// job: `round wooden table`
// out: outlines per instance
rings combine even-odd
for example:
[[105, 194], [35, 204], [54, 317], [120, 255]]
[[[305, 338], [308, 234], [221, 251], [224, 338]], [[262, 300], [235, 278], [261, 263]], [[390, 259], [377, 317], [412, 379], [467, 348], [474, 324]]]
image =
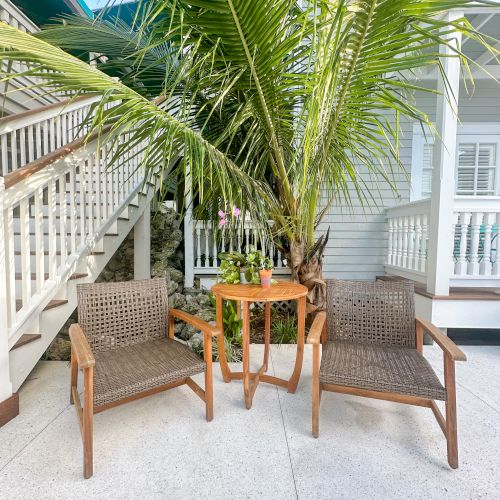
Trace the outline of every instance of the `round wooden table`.
[[[223, 330], [223, 300], [232, 300], [242, 304], [242, 314], [243, 326], [242, 330], [243, 354], [243, 372], [231, 372], [226, 359], [223, 334], [218, 336], [218, 349], [223, 380], [227, 382], [234, 380], [243, 380], [246, 407], [250, 410], [256, 387], [260, 381], [287, 388], [289, 393], [295, 393], [302, 368], [304, 345], [306, 302], [307, 287], [299, 284], [285, 281], [279, 281], [268, 288], [263, 288], [259, 285], [243, 284], [217, 284], [212, 287], [212, 292], [216, 300], [216, 318], [217, 326]], [[298, 312], [297, 324], [298, 328], [296, 360], [293, 372], [289, 380], [267, 375], [270, 344], [271, 302], [286, 300], [298, 300]], [[265, 302], [265, 347], [263, 364], [257, 372], [250, 372], [250, 305], [254, 302]]]

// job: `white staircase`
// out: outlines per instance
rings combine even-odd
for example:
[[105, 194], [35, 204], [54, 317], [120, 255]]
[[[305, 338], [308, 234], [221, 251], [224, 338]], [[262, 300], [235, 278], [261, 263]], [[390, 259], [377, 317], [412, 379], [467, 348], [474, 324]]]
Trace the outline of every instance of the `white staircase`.
[[[139, 167], [139, 151], [132, 152], [113, 169], [109, 168], [109, 150], [95, 139], [84, 140], [87, 129], [81, 125], [97, 96], [88, 96], [48, 105], [0, 119], [0, 404], [19, 388], [76, 306], [76, 287], [78, 283], [93, 282], [130, 231], [135, 225], [144, 239], [150, 238], [148, 228], [138, 226], [148, 223], [149, 206], [154, 190], [145, 181], [143, 172]], [[143, 254], [144, 268], [148, 266], [150, 255]]]

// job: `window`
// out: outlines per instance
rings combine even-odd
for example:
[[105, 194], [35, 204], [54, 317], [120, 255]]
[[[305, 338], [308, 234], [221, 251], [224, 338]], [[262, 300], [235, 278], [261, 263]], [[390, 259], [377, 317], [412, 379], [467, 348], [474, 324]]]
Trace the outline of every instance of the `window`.
[[[464, 196], [489, 196], [500, 195], [500, 171], [496, 171], [500, 167], [498, 158], [500, 150], [500, 124], [471, 124], [460, 125], [457, 137], [457, 158], [455, 174], [456, 194]], [[434, 139], [430, 131], [423, 131], [419, 125], [415, 125], [413, 134], [411, 174], [412, 183], [410, 200], [413, 201], [430, 197], [432, 188], [433, 157]]]
[[496, 194], [496, 168], [497, 144], [493, 143], [473, 142], [459, 142], [457, 146], [457, 180], [456, 195], [473, 195], [480, 196]]

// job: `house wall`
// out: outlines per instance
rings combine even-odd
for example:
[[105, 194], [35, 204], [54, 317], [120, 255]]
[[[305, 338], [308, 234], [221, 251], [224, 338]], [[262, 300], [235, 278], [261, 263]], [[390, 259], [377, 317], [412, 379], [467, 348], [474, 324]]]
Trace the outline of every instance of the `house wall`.
[[[366, 182], [366, 189], [372, 192], [374, 200], [363, 206], [353, 194], [352, 207], [347, 207], [345, 203], [332, 208], [318, 228], [318, 236], [323, 233], [330, 227], [330, 238], [325, 251], [324, 266], [324, 274], [326, 278], [352, 279], [372, 279], [384, 273], [384, 264], [387, 241], [384, 212], [385, 208], [408, 202], [410, 194], [409, 179], [403, 172], [396, 176], [397, 195], [382, 179], [373, 179], [365, 172], [362, 179]], [[500, 86], [493, 80], [477, 80], [474, 91], [468, 95], [463, 85], [460, 90], [459, 117], [461, 122], [500, 122]], [[411, 170], [413, 123], [407, 122], [402, 125], [402, 133], [400, 154], [409, 175]], [[427, 113], [431, 120], [435, 120], [436, 96], [419, 91], [415, 97], [416, 106]]]

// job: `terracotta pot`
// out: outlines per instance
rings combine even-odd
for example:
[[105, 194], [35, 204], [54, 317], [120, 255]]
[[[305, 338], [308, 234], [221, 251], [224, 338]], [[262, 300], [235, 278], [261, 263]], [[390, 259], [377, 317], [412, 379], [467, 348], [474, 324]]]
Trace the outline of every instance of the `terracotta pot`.
[[259, 271], [259, 274], [262, 288], [270, 288], [271, 284], [272, 274], [273, 273], [272, 269], [265, 269]]

